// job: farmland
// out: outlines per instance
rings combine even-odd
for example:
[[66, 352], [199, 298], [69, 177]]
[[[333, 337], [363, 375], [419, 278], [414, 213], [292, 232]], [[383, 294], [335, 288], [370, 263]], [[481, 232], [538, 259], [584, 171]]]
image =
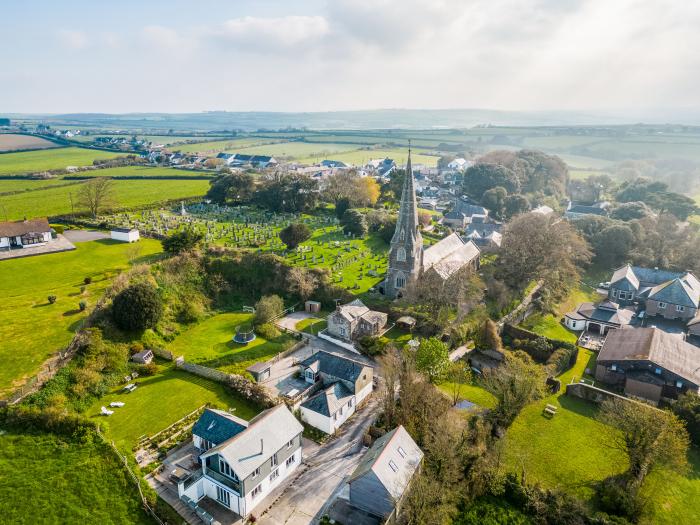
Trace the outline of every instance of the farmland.
[[94, 160], [116, 158], [119, 154], [110, 152], [72, 147], [42, 150], [0, 154], [0, 175], [13, 175], [31, 173], [55, 169], [64, 169], [68, 166], [81, 166], [92, 165]]
[[36, 150], [54, 148], [58, 146], [56, 144], [48, 140], [42, 138], [29, 135], [9, 134], [0, 134], [0, 152], [5, 152], [23, 150]]
[[[0, 268], [1, 275], [14, 277], [0, 279], [0, 295], [3, 299], [3, 307], [0, 311], [0, 339], [5, 342], [0, 346], [0, 355], [5, 365], [0, 368], [0, 394], [6, 394], [23, 379], [34, 374], [48, 357], [66, 346], [86, 315], [78, 309], [78, 302], [82, 299], [93, 305], [116, 274], [129, 266], [127, 254], [129, 245], [108, 240], [78, 243], [75, 251], [1, 261]], [[141, 262], [161, 251], [160, 242], [144, 239], [139, 243]], [[82, 294], [80, 290], [84, 277], [90, 277], [92, 281]], [[56, 304], [48, 304], [47, 295], [57, 295]]]
[[131, 177], [145, 177], [149, 178], [158, 177], [164, 178], [175, 177], [200, 177], [204, 178], [213, 177], [212, 173], [202, 172], [166, 167], [142, 166], [126, 166], [119, 167], [99, 169], [81, 172], [81, 176], [95, 177], [100, 176], [116, 178]]
[[210, 155], [215, 155], [220, 152], [225, 151], [238, 151], [243, 148], [258, 146], [266, 144], [274, 144], [278, 140], [253, 137], [248, 138], [240, 138], [192, 143], [193, 144], [181, 144], [173, 145], [170, 149], [184, 153], [200, 153]]
[[[115, 206], [121, 208], [147, 205], [161, 203], [170, 200], [202, 196], [207, 192], [209, 186], [208, 179], [199, 181], [195, 180], [116, 180], [114, 184]], [[49, 187], [40, 190], [0, 196], [0, 209], [11, 220], [21, 219], [27, 217], [64, 215], [72, 213], [71, 196], [75, 207], [75, 212], [83, 211], [77, 203], [77, 195], [81, 184], [72, 184], [58, 187]], [[23, 181], [17, 185], [23, 188], [30, 181]]]

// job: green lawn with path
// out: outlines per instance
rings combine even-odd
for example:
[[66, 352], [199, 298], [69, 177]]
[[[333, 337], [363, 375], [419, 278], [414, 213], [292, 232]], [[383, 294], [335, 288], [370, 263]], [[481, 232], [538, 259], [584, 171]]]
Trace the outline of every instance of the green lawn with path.
[[327, 322], [325, 318], [310, 317], [302, 320], [295, 324], [295, 330], [315, 335], [327, 327]]
[[[248, 402], [231, 394], [221, 384], [175, 368], [173, 363], [160, 363], [158, 373], [152, 376], [142, 376], [133, 381], [139, 385], [132, 393], [123, 393], [123, 385], [114, 388], [110, 393], [96, 401], [85, 415], [98, 420], [106, 426], [105, 435], [124, 451], [130, 451], [141, 436], [152, 436], [203, 405], [207, 404], [225, 410], [235, 408], [235, 415], [248, 420], [257, 414], [258, 410]], [[112, 408], [114, 414], [110, 416], [99, 415], [102, 406], [108, 407], [112, 401], [125, 402], [124, 407]]]
[[234, 313], [228, 312], [215, 315], [182, 332], [167, 348], [176, 356], [184, 356], [187, 361], [230, 373], [246, 375], [246, 368], [254, 363], [270, 359], [293, 345], [296, 340], [289, 335], [282, 333], [273, 340], [269, 341], [258, 335], [255, 340], [245, 345], [233, 342], [232, 338], [236, 332], [236, 327], [243, 325], [250, 324], [253, 316], [248, 313]]
[[[87, 300], [89, 308], [94, 305], [114, 276], [129, 266], [127, 253], [131, 245], [109, 240], [101, 240], [77, 244], [74, 251], [0, 261], [0, 295], [3, 299], [0, 311], [0, 355], [3, 365], [0, 369], [0, 398], [25, 378], [36, 373], [43, 362], [53, 354], [67, 345], [86, 314], [79, 311], [78, 304], [81, 299]], [[141, 251], [139, 261], [144, 261], [161, 251], [160, 242], [143, 238], [139, 243]], [[79, 291], [85, 277], [93, 279], [83, 294]], [[57, 295], [56, 304], [49, 304], [47, 295]]]
[[12, 175], [32, 173], [55, 169], [64, 169], [69, 166], [85, 166], [92, 165], [94, 160], [115, 158], [123, 155], [119, 153], [75, 147], [66, 147], [43, 150], [39, 150], [4, 154], [0, 155], [0, 175]]
[[0, 514], [2, 523], [29, 524], [87, 523], [110, 525], [152, 525], [153, 521], [143, 510], [135, 485], [116, 458], [100, 443], [80, 443], [52, 434], [17, 433], [13, 431], [0, 435], [0, 486], [4, 494], [0, 501]]

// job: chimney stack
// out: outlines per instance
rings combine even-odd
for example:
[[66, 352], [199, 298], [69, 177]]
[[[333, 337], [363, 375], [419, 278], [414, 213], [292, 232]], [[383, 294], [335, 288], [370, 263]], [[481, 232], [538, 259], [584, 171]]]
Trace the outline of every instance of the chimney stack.
[[260, 454], [263, 454], [264, 452], [264, 445], [263, 438], [260, 439], [261, 449]]

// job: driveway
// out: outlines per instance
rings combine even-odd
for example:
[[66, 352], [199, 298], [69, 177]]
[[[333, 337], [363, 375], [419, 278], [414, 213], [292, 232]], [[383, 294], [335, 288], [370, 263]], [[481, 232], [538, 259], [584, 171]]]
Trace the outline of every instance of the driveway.
[[293, 312], [277, 320], [276, 323], [279, 326], [286, 329], [296, 331], [296, 324], [305, 319], [318, 317], [311, 313], [304, 311], [296, 311], [298, 312]]
[[109, 234], [104, 232], [93, 230], [67, 230], [63, 233], [65, 237], [72, 242], [87, 242], [97, 240], [110, 238]]
[[271, 506], [262, 514], [258, 516], [258, 523], [265, 525], [305, 525], [318, 523], [328, 503], [332, 501], [334, 494], [341, 490], [345, 480], [355, 469], [363, 456], [362, 437], [378, 413], [379, 399], [375, 393], [370, 399], [368, 403], [346, 423], [337, 437], [329, 443], [320, 447], [316, 450], [304, 449], [304, 470], [294, 482], [284, 488], [281, 493], [269, 495]]

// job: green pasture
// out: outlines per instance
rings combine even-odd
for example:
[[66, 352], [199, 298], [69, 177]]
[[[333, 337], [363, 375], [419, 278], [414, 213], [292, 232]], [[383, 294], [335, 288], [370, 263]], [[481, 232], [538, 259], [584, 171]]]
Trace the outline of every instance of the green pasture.
[[253, 137], [236, 138], [221, 140], [199, 142], [191, 144], [178, 144], [172, 145], [169, 149], [175, 151], [179, 151], [183, 153], [200, 153], [213, 156], [218, 153], [224, 151], [232, 151], [237, 152], [244, 148], [256, 146], [261, 146], [265, 144], [272, 144], [284, 139], [268, 139]]
[[238, 326], [250, 324], [253, 316], [248, 313], [222, 313], [211, 317], [182, 332], [167, 348], [176, 356], [184, 356], [186, 361], [221, 370], [228, 373], [247, 375], [246, 368], [257, 362], [268, 360], [292, 346], [295, 342], [294, 338], [289, 335], [282, 333], [274, 339], [269, 341], [257, 334], [255, 340], [247, 344], [234, 343], [232, 339]]
[[41, 180], [35, 180], [16, 178], [11, 179], [0, 179], [0, 199], [4, 193], [5, 194], [29, 191], [39, 190], [57, 186], [64, 186], [78, 184], [79, 181], [59, 179], [61, 178]]
[[[74, 251], [0, 261], [0, 296], [3, 304], [0, 310], [0, 355], [3, 365], [0, 369], [0, 396], [7, 394], [24, 379], [36, 373], [44, 361], [67, 345], [86, 315], [78, 307], [79, 300], [86, 300], [90, 309], [100, 297], [114, 276], [129, 266], [128, 253], [133, 245], [106, 240], [78, 243]], [[136, 261], [145, 261], [161, 251], [160, 242], [143, 238], [138, 245], [140, 252]], [[93, 279], [82, 294], [80, 290], [85, 276]], [[57, 295], [56, 304], [50, 304], [47, 299], [48, 295]]]
[[[203, 196], [209, 188], [208, 180], [116, 180], [114, 185], [115, 207], [120, 208], [132, 207], [160, 203], [170, 200], [184, 199], [192, 197]], [[34, 191], [8, 195], [0, 196], [0, 214], [8, 216], [8, 220], [16, 220], [25, 217], [32, 217], [66, 215], [72, 213], [71, 198], [72, 197], [75, 213], [84, 211], [78, 204], [79, 184], [56, 187], [48, 187], [39, 191]]]
[[[152, 436], [205, 404], [224, 410], [234, 408], [237, 416], [247, 420], [255, 416], [258, 411], [250, 404], [228, 391], [222, 384], [176, 369], [172, 363], [159, 365], [159, 372], [151, 376], [142, 376], [132, 381], [139, 386], [131, 393], [123, 393], [123, 385], [117, 386], [108, 394], [97, 400], [85, 415], [98, 420], [106, 426], [106, 436], [114, 441], [118, 447], [126, 452], [131, 451], [141, 436]], [[102, 406], [109, 407], [110, 402], [125, 402], [123, 407], [109, 409], [115, 412], [110, 416], [103, 416], [100, 412]]]
[[[364, 165], [371, 160], [376, 159], [382, 159], [386, 157], [392, 158], [396, 162], [398, 167], [404, 168], [407, 158], [407, 146], [406, 148], [384, 149], [360, 149], [336, 153], [332, 155], [332, 159], [359, 166]], [[436, 167], [439, 156], [427, 155], [413, 151], [411, 157], [414, 165], [421, 164], [432, 167]], [[311, 157], [296, 159], [303, 163], [311, 163], [319, 160], [317, 157]]]
[[281, 142], [273, 144], [253, 146], [231, 150], [231, 152], [237, 152], [254, 155], [266, 155], [299, 160], [306, 163], [318, 162], [332, 156], [335, 160], [336, 153], [349, 152], [355, 150], [358, 146], [351, 144], [323, 143], [321, 144], [295, 141], [289, 142]]
[[204, 178], [213, 176], [211, 173], [165, 167], [145, 166], [126, 166], [122, 167], [108, 168], [82, 172], [79, 175], [83, 176], [95, 177], [99, 176], [117, 178], [124, 177], [160, 177], [164, 178], [173, 177], [200, 177]]
[[2, 473], [0, 484], [3, 490], [3, 496], [0, 500], [0, 511], [3, 523], [25, 524], [34, 523], [56, 524], [61, 523], [91, 523], [109, 525], [151, 525], [154, 521], [144, 512], [136, 487], [117, 458], [102, 444], [92, 442], [80, 443], [53, 434], [23, 433], [9, 432], [0, 434], [0, 469]]
[[54, 169], [64, 169], [68, 166], [83, 166], [92, 165], [94, 160], [115, 158], [122, 155], [117, 153], [74, 147], [57, 148], [4, 154], [0, 155], [0, 175], [10, 175], [31, 173]]

